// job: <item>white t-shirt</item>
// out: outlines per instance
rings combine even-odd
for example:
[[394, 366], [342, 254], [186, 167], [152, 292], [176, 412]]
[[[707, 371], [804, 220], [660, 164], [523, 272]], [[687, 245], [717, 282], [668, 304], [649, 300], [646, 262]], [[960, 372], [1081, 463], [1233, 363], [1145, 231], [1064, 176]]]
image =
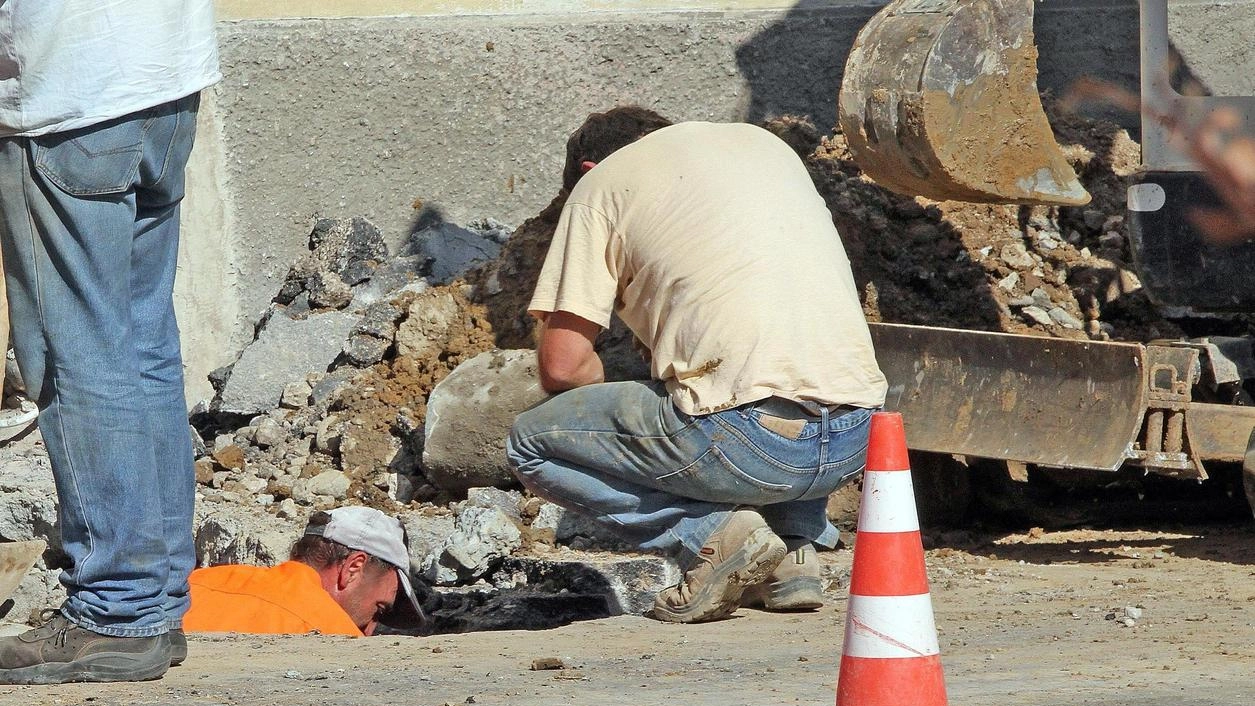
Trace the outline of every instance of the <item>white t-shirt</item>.
[[614, 310], [651, 352], [652, 376], [665, 382], [673, 400], [686, 414], [706, 414], [773, 396], [819, 403], [877, 407], [883, 404], [887, 382], [878, 367], [846, 253], [825, 203], [796, 154], [772, 133], [748, 124], [683, 123], [660, 129], [610, 155], [581, 179], [566, 203], [529, 307], [534, 312], [566, 311], [606, 327]]
[[0, 136], [37, 135], [87, 126], [190, 95], [220, 80], [212, 0], [9, 0], [0, 3]]

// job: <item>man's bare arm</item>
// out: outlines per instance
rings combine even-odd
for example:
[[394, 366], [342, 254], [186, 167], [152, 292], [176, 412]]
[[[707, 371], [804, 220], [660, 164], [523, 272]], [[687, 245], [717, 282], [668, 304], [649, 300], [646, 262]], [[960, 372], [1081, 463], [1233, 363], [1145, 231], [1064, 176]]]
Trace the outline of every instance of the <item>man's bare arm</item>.
[[599, 325], [569, 312], [559, 311], [548, 314], [543, 323], [538, 349], [539, 369], [541, 384], [546, 391], [555, 393], [586, 385], [604, 382], [604, 371], [602, 363], [594, 348], [595, 339], [602, 329]]

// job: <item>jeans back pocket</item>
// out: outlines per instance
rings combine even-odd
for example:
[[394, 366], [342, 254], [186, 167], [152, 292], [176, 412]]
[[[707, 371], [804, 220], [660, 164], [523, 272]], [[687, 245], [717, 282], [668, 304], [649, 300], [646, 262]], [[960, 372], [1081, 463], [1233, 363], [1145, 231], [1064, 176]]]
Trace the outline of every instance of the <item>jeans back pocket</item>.
[[142, 135], [137, 122], [126, 122], [102, 127], [94, 126], [78, 130], [33, 138], [35, 167], [42, 176], [68, 194], [79, 197], [96, 196], [124, 193], [135, 183], [143, 153]]

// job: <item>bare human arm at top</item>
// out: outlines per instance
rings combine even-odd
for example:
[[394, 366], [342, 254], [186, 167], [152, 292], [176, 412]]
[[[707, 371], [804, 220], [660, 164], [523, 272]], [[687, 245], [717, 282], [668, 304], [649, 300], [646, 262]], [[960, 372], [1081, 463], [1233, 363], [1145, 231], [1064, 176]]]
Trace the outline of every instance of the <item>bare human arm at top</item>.
[[566, 311], [556, 311], [545, 316], [541, 323], [542, 330], [538, 347], [539, 375], [542, 387], [548, 392], [555, 393], [591, 384], [604, 382], [604, 371], [602, 362], [594, 348], [595, 340], [601, 330], [600, 325]]

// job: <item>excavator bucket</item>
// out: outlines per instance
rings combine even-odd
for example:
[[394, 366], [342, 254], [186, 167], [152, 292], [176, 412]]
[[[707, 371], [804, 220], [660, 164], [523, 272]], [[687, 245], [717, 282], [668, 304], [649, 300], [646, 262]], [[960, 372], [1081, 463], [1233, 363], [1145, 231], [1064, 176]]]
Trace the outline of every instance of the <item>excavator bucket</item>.
[[0, 543], [0, 603], [7, 601], [46, 548], [46, 542], [42, 540]]
[[1037, 90], [1036, 48], [1033, 41], [1033, 0], [894, 0], [877, 13], [861, 31], [848, 57], [839, 100], [839, 121], [858, 166], [877, 183], [896, 192], [939, 200], [1060, 205], [1082, 205], [1090, 199], [1054, 139]]

